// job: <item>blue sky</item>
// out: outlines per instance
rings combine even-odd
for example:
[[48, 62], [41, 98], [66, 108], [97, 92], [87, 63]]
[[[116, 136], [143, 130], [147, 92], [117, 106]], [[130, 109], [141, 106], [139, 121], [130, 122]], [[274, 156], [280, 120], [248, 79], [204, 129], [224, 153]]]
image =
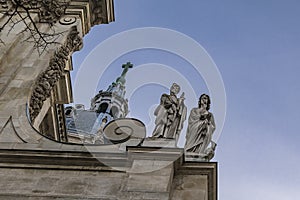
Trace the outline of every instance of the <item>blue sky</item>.
[[[300, 138], [299, 130], [300, 120], [300, 76], [300, 28], [299, 24], [300, 14], [300, 2], [296, 0], [256, 0], [248, 1], [232, 0], [220, 1], [189, 0], [185, 1], [173, 0], [133, 0], [121, 1], [115, 0], [115, 11], [116, 21], [108, 25], [95, 26], [84, 38], [84, 48], [73, 55], [74, 67], [73, 80], [75, 80], [77, 70], [95, 47], [111, 36], [130, 29], [148, 27], [158, 27], [171, 29], [182, 33], [192, 38], [204, 47], [218, 67], [224, 83], [227, 99], [226, 103], [227, 109], [225, 124], [221, 135], [218, 139], [217, 151], [214, 160], [219, 162], [219, 200], [258, 200], [262, 199], [279, 200], [292, 200], [300, 196], [300, 160], [298, 149]], [[137, 66], [149, 63], [159, 63], [172, 67], [188, 78], [197, 95], [208, 90], [202, 77], [196, 74], [191, 65], [181, 58], [171, 53], [158, 50], [144, 49], [121, 56], [113, 62], [99, 82], [98, 89], [105, 89], [121, 72], [120, 65], [129, 60]], [[146, 85], [135, 92], [130, 103], [131, 115], [136, 117], [147, 123], [152, 122], [148, 112], [149, 106], [159, 102], [159, 97], [163, 92], [167, 92], [167, 88], [158, 84]], [[217, 100], [212, 99], [212, 111], [213, 103]], [[104, 54], [94, 59], [100, 59]]]

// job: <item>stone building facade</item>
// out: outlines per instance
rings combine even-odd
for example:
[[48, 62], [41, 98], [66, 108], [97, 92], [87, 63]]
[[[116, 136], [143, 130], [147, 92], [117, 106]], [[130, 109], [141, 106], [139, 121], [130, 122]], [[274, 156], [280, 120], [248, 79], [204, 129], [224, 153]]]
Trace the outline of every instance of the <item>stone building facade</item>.
[[[9, 0], [0, 2], [0, 23], [1, 27], [0, 38], [0, 166], [0, 199], [101, 199], [105, 200], [122, 199], [182, 199], [217, 200], [217, 163], [211, 162], [191, 162], [185, 161], [183, 149], [153, 145], [144, 144], [139, 146], [127, 146], [125, 150], [121, 150], [118, 145], [76, 145], [67, 143], [65, 127], [64, 109], [63, 104], [72, 102], [72, 92], [69, 72], [72, 68], [71, 54], [81, 49], [82, 43], [82, 37], [89, 31], [92, 26], [114, 21], [113, 0], [90, 0], [16, 1]], [[13, 24], [6, 23], [13, 19]]]

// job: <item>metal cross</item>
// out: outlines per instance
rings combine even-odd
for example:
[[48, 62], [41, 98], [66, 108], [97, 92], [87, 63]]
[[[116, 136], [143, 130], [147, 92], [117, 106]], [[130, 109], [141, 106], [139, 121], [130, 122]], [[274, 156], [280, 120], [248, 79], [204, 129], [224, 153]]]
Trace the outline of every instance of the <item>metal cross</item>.
[[121, 76], [125, 77], [126, 73], [127, 73], [128, 69], [133, 67], [133, 64], [129, 62], [127, 62], [127, 63], [122, 65], [122, 69], [123, 67], [124, 69], [121, 75]]

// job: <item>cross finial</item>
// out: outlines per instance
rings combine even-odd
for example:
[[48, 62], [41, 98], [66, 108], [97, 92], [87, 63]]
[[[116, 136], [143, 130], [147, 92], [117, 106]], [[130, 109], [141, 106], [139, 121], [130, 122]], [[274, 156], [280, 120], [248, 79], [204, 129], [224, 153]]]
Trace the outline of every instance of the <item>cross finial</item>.
[[122, 76], [124, 77], [126, 74], [128, 70], [128, 69], [133, 67], [133, 64], [129, 62], [128, 62], [124, 64], [123, 63], [122, 68], [124, 68], [124, 69], [121, 75]]

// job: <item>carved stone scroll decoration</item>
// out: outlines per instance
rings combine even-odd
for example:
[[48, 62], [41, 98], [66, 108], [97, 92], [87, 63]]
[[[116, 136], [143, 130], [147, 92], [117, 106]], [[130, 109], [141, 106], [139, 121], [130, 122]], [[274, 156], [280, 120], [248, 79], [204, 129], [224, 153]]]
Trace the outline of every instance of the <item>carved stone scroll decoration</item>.
[[70, 25], [75, 23], [76, 21], [76, 17], [75, 17], [65, 16], [67, 17], [62, 17], [59, 21], [60, 24], [65, 25]]
[[82, 40], [80, 36], [76, 26], [72, 26], [67, 37], [66, 43], [60, 47], [58, 49], [50, 60], [49, 65], [46, 70], [39, 75], [33, 87], [32, 93], [30, 98], [29, 107], [29, 113], [32, 123], [38, 115], [42, 107], [45, 100], [50, 97], [52, 90], [56, 83], [61, 77], [63, 73], [66, 63], [69, 58], [71, 53], [80, 49], [82, 45]]

